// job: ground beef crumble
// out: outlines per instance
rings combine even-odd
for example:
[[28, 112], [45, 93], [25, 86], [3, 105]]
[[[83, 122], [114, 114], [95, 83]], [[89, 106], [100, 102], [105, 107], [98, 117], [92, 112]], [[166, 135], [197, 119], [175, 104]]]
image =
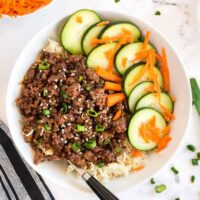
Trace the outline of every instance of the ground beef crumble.
[[[22, 83], [22, 91], [20, 97], [15, 101], [22, 115], [23, 131], [24, 137], [26, 142], [30, 143], [35, 152], [34, 162], [37, 164], [46, 160], [69, 160], [79, 167], [83, 167], [90, 162], [97, 164], [102, 162], [106, 164], [115, 162], [117, 157], [124, 151], [124, 142], [126, 138], [127, 121], [125, 114], [127, 105], [121, 103], [111, 108], [106, 107], [106, 96], [111, 91], [105, 91], [103, 87], [105, 81], [97, 75], [93, 69], [86, 68], [84, 56], [68, 55], [63, 56], [53, 53], [42, 51], [40, 57], [41, 62], [35, 62], [27, 72]], [[122, 114], [118, 120], [113, 121], [113, 116], [120, 107]], [[97, 116], [89, 116], [88, 110], [97, 112]], [[49, 67], [46, 69], [39, 69], [44, 64]], [[105, 129], [97, 132], [97, 127]]]

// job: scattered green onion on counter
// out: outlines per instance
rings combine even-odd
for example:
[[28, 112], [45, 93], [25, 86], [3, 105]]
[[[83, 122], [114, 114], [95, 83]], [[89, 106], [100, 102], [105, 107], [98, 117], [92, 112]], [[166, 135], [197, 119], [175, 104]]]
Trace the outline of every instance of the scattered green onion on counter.
[[193, 152], [196, 150], [195, 146], [191, 144], [189, 144], [188, 146], [187, 144], [187, 149]]
[[160, 11], [156, 11], [155, 14], [156, 16], [160, 16], [161, 14], [161, 12]]
[[166, 188], [166, 185], [162, 184], [155, 187], [155, 189], [156, 193], [160, 193], [166, 190], [167, 186]]
[[197, 159], [200, 160], [200, 152], [198, 152], [197, 155]]
[[191, 161], [193, 166], [197, 166], [198, 164], [198, 159], [194, 158], [196, 159], [192, 159]]
[[197, 82], [195, 78], [191, 78], [190, 81], [191, 88], [192, 92], [192, 95], [193, 101], [199, 115], [200, 117], [200, 89]]
[[195, 181], [195, 176], [193, 174], [191, 177], [191, 182], [194, 183]]
[[155, 184], [156, 183], [153, 177], [152, 179], [151, 177], [150, 182], [151, 184]]
[[171, 171], [175, 174], [178, 174], [179, 172], [175, 167], [171, 167]]

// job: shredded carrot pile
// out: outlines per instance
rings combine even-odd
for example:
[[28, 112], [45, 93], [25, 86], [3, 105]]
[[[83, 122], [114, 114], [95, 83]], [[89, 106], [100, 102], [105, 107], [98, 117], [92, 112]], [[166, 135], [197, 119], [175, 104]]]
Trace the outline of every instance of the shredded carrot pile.
[[[145, 122], [143, 122], [139, 128], [139, 132], [142, 137], [146, 143], [149, 143], [151, 141], [158, 145], [157, 149], [158, 148], [160, 149], [161, 145], [163, 150], [167, 145], [166, 142], [164, 138], [168, 135], [171, 129], [171, 128], [172, 127], [168, 126], [162, 130], [157, 127], [156, 126], [156, 119], [154, 115], [152, 118]], [[169, 142], [167, 139], [167, 144]], [[166, 137], [168, 138], [170, 136]]]
[[122, 112], [123, 111], [119, 109], [116, 113], [113, 118], [114, 121], [118, 120], [121, 116]]
[[164, 149], [168, 146], [168, 144], [171, 140], [172, 139], [170, 135], [167, 134], [158, 144], [156, 150], [157, 153]]
[[109, 21], [103, 21], [99, 23], [95, 26], [99, 27], [102, 26], [107, 25], [111, 22]]
[[13, 17], [25, 15], [31, 13], [44, 6], [45, 6], [51, 2], [53, 0], [0, 0], [0, 15], [4, 14]]
[[166, 121], [169, 122], [170, 120], [174, 120], [175, 118], [175, 117], [167, 108], [160, 104], [161, 111]]

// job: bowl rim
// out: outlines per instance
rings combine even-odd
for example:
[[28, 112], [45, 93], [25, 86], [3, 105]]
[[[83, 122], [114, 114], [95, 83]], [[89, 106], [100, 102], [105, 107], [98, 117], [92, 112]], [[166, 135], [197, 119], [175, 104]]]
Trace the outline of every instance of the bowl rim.
[[[175, 50], [174, 45], [168, 40], [164, 34], [159, 31], [156, 27], [147, 22], [143, 19], [136, 17], [129, 13], [128, 14], [122, 11], [118, 11], [102, 10], [95, 9], [95, 11], [100, 13], [100, 15], [109, 14], [116, 15], [118, 14], [123, 16], [124, 17], [131, 18], [132, 21], [136, 20], [148, 27], [149, 27], [155, 32], [159, 35], [161, 36], [162, 40], [163, 40], [168, 44], [172, 51], [178, 59], [179, 61], [185, 77], [187, 81], [187, 88], [189, 96], [188, 97], [189, 102], [192, 102], [192, 98], [190, 85], [185, 68], [184, 69], [184, 64], [181, 58]], [[179, 143], [176, 147], [174, 152], [172, 153], [170, 157], [168, 157], [163, 165], [156, 171], [152, 174], [151, 175], [147, 175], [143, 180], [139, 181], [136, 185], [129, 187], [117, 192], [118, 193], [125, 191], [129, 189], [137, 188], [142, 184], [148, 180], [153, 176], [155, 176], [163, 169], [169, 165], [169, 164], [173, 159], [181, 147], [183, 143], [187, 133], [191, 118], [192, 106], [192, 104], [190, 103], [188, 108], [188, 112], [187, 121], [183, 135]], [[11, 86], [11, 77], [14, 70], [24, 51], [28, 48], [30, 43], [44, 31], [53, 25], [53, 24], [58, 23], [62, 20], [71, 15], [67, 13], [67, 15], [55, 20], [46, 26], [36, 34], [32, 37], [32, 38], [25, 46], [22, 50], [16, 61], [12, 70], [10, 74], [9, 79], [7, 90], [6, 99], [6, 113], [8, 125], [9, 128], [13, 125], [10, 123], [8, 109], [10, 106], [9, 102], [8, 104], [9, 94], [9, 89]], [[52, 177], [44, 174], [46, 173], [42, 171], [37, 168], [33, 163], [26, 160], [23, 155], [21, 149], [15, 142], [13, 138], [13, 134], [15, 134], [10, 131], [11, 135], [11, 137], [15, 146], [19, 152], [22, 158], [37, 172], [46, 179], [57, 185], [61, 187], [70, 189], [73, 191], [81, 191], [76, 188], [68, 185], [64, 185], [55, 181], [55, 178]]]

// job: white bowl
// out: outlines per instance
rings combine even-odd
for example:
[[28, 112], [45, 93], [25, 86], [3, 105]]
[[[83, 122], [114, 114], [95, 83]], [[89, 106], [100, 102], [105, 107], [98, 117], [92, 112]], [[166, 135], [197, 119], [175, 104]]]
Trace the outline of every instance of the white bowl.
[[[170, 44], [156, 29], [144, 22], [131, 16], [118, 13], [101, 11], [100, 15], [106, 19], [117, 20], [127, 20], [132, 22], [139, 26], [143, 33], [144, 34], [148, 29], [151, 33], [151, 38], [150, 40], [159, 51], [163, 47], [165, 47], [168, 58], [170, 72], [171, 90], [171, 94], [176, 96], [177, 101], [176, 101], [174, 113], [177, 119], [171, 123], [172, 129], [171, 134], [173, 139], [167, 148], [158, 154], [152, 154], [148, 159], [147, 165], [143, 170], [133, 174], [133, 173], [126, 177], [118, 178], [105, 185], [113, 191], [118, 192], [138, 185], [151, 177], [167, 164], [177, 150], [181, 143], [186, 132], [191, 112], [191, 94], [188, 79], [185, 73], [182, 62]], [[7, 119], [13, 140], [17, 148], [23, 157], [32, 168], [44, 177], [61, 186], [73, 189], [77, 189], [85, 191], [90, 191], [83, 181], [73, 175], [66, 175], [66, 170], [64, 162], [56, 161], [46, 162], [36, 165], [33, 162], [33, 152], [29, 144], [25, 143], [22, 134], [21, 127], [19, 121], [21, 117], [18, 109], [15, 104], [15, 100], [19, 95], [20, 91], [20, 87], [19, 83], [32, 63], [33, 63], [36, 56], [47, 43], [49, 38], [53, 38], [58, 39], [63, 25], [66, 19], [64, 19], [52, 23], [46, 27], [33, 38], [21, 53], [14, 67], [10, 77], [7, 93], [7, 103], [6, 107], [7, 111]]]

